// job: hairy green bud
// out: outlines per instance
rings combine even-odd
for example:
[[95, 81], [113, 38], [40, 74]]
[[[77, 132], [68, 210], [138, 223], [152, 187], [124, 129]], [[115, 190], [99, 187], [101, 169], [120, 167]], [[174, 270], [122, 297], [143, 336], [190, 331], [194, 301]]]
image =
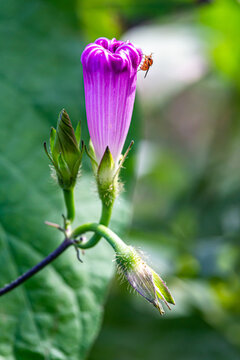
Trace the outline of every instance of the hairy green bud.
[[142, 296], [148, 301], [154, 305], [159, 311], [161, 315], [164, 314], [164, 310], [161, 304], [162, 301], [170, 310], [169, 304], [175, 304], [174, 300], [168, 288], [165, 283], [162, 279], [154, 270], [149, 267], [136, 250], [133, 247], [129, 246], [121, 251], [116, 253], [116, 260], [119, 272], [126, 278], [131, 286]]

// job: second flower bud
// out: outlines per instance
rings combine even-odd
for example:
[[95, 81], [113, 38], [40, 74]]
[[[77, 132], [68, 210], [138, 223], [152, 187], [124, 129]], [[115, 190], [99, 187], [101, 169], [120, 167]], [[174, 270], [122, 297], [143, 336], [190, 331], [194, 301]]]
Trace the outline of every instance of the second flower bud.
[[47, 154], [49, 158], [52, 163], [57, 176], [58, 182], [60, 186], [63, 190], [70, 190], [74, 188], [81, 163], [84, 148], [82, 142], [80, 146], [81, 130], [79, 122], [75, 132], [72, 126], [70, 119], [66, 111], [64, 109], [60, 112], [56, 129], [52, 128], [50, 135], [50, 153], [47, 149], [46, 143], [44, 143], [44, 147]]

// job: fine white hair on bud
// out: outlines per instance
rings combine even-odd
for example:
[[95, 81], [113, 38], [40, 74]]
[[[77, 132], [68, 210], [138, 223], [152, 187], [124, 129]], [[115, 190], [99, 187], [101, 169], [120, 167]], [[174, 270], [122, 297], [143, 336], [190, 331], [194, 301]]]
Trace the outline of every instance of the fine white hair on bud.
[[165, 313], [161, 303], [163, 303], [170, 309], [170, 304], [175, 305], [175, 302], [170, 292], [165, 283], [157, 273], [143, 260], [138, 252], [132, 246], [128, 246], [125, 250], [116, 254], [116, 261], [119, 274], [124, 277], [128, 281], [132, 288], [136, 291], [148, 301], [154, 305], [159, 311], [161, 315]]

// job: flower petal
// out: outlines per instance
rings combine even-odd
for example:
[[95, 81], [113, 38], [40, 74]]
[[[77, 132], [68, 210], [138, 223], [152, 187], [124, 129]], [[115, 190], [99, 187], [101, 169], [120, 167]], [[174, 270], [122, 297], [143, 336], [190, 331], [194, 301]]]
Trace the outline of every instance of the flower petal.
[[130, 125], [134, 102], [136, 88], [137, 70], [142, 58], [142, 52], [129, 42], [118, 41], [115, 39], [109, 40], [105, 38], [100, 38], [85, 48], [81, 58], [83, 68], [86, 108], [89, 132], [95, 151], [98, 164], [104, 153], [107, 146], [108, 146], [113, 157], [115, 164], [117, 165], [128, 131]]

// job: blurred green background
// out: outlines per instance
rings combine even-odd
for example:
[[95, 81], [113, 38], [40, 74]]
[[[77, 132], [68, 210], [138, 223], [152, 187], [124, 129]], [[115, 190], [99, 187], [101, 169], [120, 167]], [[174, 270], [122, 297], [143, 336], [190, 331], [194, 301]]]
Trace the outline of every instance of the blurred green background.
[[[20, 96], [28, 96], [44, 127], [35, 146], [38, 152], [50, 125], [54, 125], [57, 112], [64, 106], [76, 121], [81, 118], [87, 140], [82, 74], [79, 60], [81, 52], [86, 44], [102, 36], [127, 39], [140, 46], [145, 54], [153, 53], [154, 63], [146, 78], [139, 71], [137, 95], [132, 123], [126, 146], [133, 137], [135, 143], [122, 174], [126, 190], [115, 206], [117, 212], [125, 201], [129, 201], [133, 216], [125, 209], [125, 226], [118, 226], [115, 219], [111, 226], [120, 233], [125, 241], [134, 245], [145, 253], [148, 262], [166, 281], [176, 301], [176, 306], [161, 318], [156, 310], [139, 296], [130, 292], [126, 283], [121, 284], [117, 276], [109, 287], [102, 327], [91, 351], [87, 349], [96, 336], [96, 330], [88, 336], [92, 339], [81, 352], [80, 360], [88, 353], [88, 360], [147, 360], [151, 359], [188, 360], [236, 360], [240, 358], [240, 177], [240, 5], [238, 0], [197, 1], [193, 0], [112, 0], [101, 2], [94, 0], [59, 1], [55, 0], [11, 1], [1, 1], [0, 16], [1, 44], [0, 64], [7, 72], [1, 71], [1, 82], [7, 81], [19, 91]], [[65, 359], [78, 359], [77, 355], [64, 356], [59, 353], [36, 357], [34, 350], [31, 357], [5, 357], [0, 353], [0, 359]], [[34, 168], [35, 176], [31, 171], [32, 164], [22, 158], [20, 151], [18, 160], [34, 181], [43, 175]], [[11, 114], [13, 104], [18, 102], [3, 89], [4, 103], [9, 103], [6, 113]], [[104, 281], [105, 290], [112, 273], [112, 268], [104, 268]], [[92, 322], [101, 322], [101, 317], [92, 312]], [[99, 254], [98, 266], [103, 266], [104, 255]], [[4, 202], [1, 213], [5, 220], [7, 206]], [[28, 141], [32, 140], [31, 129], [26, 127]], [[59, 194], [54, 193], [54, 200], [60, 207]], [[89, 171], [89, 163], [84, 161], [83, 170]], [[40, 186], [41, 190], [49, 185], [45, 179]], [[84, 209], [80, 208], [81, 216], [88, 217]], [[9, 40], [8, 34], [19, 34]], [[64, 262], [57, 269], [67, 268]], [[109, 262], [114, 254], [107, 253]], [[72, 281], [69, 269], [67, 280]], [[47, 159], [43, 168], [47, 171]], [[81, 272], [81, 264], [75, 270]], [[46, 192], [52, 193], [51, 185]], [[94, 256], [90, 263], [95, 266]], [[88, 212], [95, 207], [93, 202]], [[40, 280], [38, 286], [45, 286]], [[101, 291], [101, 301], [105, 300]]]
[[122, 37], [140, 45], [145, 54], [153, 53], [154, 63], [146, 78], [139, 71], [138, 78], [138, 94], [136, 106], [139, 112], [138, 125], [141, 129], [141, 136], [134, 151], [138, 159], [136, 184], [133, 195], [133, 218], [126, 239], [146, 253], [151, 264], [166, 280], [176, 300], [176, 307], [162, 318], [142, 299], [129, 292], [126, 285], [114, 280], [107, 301], [103, 327], [89, 357], [90, 360], [104, 359], [125, 360], [169, 359], [174, 360], [207, 359], [212, 360], [240, 358], [240, 213], [240, 17], [240, 1], [229, 0], [203, 1], [157, 1], [146, 2], [126, 1], [118, 5], [113, 5], [106, 11], [91, 4], [83, 15], [88, 26], [88, 35], [91, 40], [103, 33], [90, 25], [91, 9], [102, 14], [116, 28], [114, 33], [106, 30], [103, 34]]

